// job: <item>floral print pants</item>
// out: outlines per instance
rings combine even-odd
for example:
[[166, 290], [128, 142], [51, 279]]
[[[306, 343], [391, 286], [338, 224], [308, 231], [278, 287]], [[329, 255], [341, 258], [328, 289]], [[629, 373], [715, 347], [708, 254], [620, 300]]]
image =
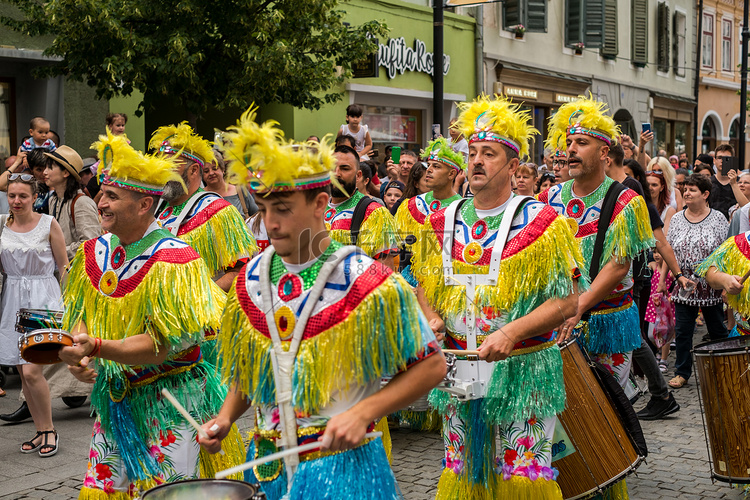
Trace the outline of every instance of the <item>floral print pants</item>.
[[624, 388], [629, 379], [630, 372], [630, 368], [632, 364], [632, 351], [624, 353], [604, 354], [592, 354], [591, 358], [595, 361], [603, 365], [615, 378], [620, 385], [620, 386]]
[[[157, 484], [199, 478], [199, 448], [196, 431], [186, 423], [161, 432], [158, 440], [148, 443], [150, 452], [159, 464], [161, 469], [159, 476], [152, 478]], [[139, 491], [137, 485], [128, 476], [118, 448], [113, 442], [107, 440], [98, 420], [94, 424], [87, 471], [83, 486], [87, 488], [101, 490], [108, 494], [127, 492], [133, 498]]]

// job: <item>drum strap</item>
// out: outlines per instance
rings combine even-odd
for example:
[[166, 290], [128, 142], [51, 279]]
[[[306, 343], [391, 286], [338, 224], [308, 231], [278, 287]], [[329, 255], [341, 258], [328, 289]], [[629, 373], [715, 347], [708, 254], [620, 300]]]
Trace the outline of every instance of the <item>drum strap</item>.
[[[273, 304], [279, 302], [273, 294], [270, 273], [272, 259], [275, 252], [273, 246], [269, 246], [264, 252], [260, 260], [261, 297], [266, 310], [266, 322], [273, 344], [271, 355], [276, 392], [276, 402], [279, 408], [280, 416], [283, 426], [280, 441], [286, 449], [297, 447], [297, 429], [296, 416], [292, 402], [292, 382], [294, 363], [307, 323], [323, 291], [329, 277], [343, 259], [352, 253], [361, 250], [352, 246], [345, 246], [334, 252], [322, 266], [314, 284], [309, 293], [304, 306], [296, 321], [288, 351], [283, 348], [282, 339], [277, 329]], [[299, 455], [293, 455], [285, 459], [289, 488], [299, 462]]]

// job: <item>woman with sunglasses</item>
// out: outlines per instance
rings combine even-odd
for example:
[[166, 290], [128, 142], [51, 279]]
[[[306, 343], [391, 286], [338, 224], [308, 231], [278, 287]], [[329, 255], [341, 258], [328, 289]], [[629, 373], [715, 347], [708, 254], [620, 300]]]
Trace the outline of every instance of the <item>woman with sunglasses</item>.
[[22, 388], [37, 432], [31, 439], [21, 445], [21, 452], [26, 454], [36, 452], [43, 458], [57, 454], [59, 439], [52, 422], [49, 387], [43, 375], [41, 365], [27, 364], [20, 356], [18, 345], [19, 336], [15, 329], [16, 315], [21, 308], [49, 310], [61, 310], [62, 306], [60, 285], [54, 275], [56, 266], [62, 275], [68, 264], [64, 238], [60, 226], [51, 216], [34, 212], [32, 208], [38, 193], [37, 182], [32, 174], [8, 174], [8, 197], [11, 214], [0, 216], [0, 259], [6, 278], [2, 299], [2, 315], [0, 319], [0, 365], [16, 365], [21, 378]]

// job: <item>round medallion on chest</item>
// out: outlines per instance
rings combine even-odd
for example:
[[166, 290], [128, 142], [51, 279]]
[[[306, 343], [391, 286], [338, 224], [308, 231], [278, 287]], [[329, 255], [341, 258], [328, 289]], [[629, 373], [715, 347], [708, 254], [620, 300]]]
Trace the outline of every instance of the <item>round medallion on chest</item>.
[[483, 251], [482, 246], [478, 242], [474, 241], [468, 244], [464, 247], [463, 254], [464, 261], [470, 264], [475, 263], [479, 261], [482, 255]]
[[441, 208], [441, 204], [440, 200], [434, 200], [430, 203], [429, 207], [431, 212], [433, 212], [433, 213], [437, 211]]
[[566, 211], [568, 217], [579, 218], [583, 215], [585, 208], [583, 201], [579, 199], [573, 199], [567, 204]]
[[334, 208], [330, 208], [325, 212], [324, 217], [324, 221], [329, 222], [330, 222], [336, 213], [336, 211]]
[[118, 278], [116, 273], [111, 270], [107, 270], [102, 276], [99, 283], [99, 287], [100, 291], [106, 295], [110, 295], [116, 290], [118, 282]]
[[275, 312], [274, 317], [277, 329], [282, 340], [286, 340], [290, 339], [293, 333], [296, 322], [296, 318], [294, 312], [287, 306], [283, 306]]
[[474, 224], [471, 229], [471, 238], [478, 240], [482, 238], [487, 234], [488, 226], [484, 220], [477, 220]]
[[119, 269], [124, 263], [126, 259], [126, 253], [125, 248], [119, 245], [112, 251], [111, 262], [111, 267], [114, 269]]
[[166, 210], [165, 209], [159, 217], [160, 220], [165, 220], [171, 216], [173, 212], [173, 207], [169, 206]]
[[285, 274], [280, 280], [278, 286], [278, 292], [279, 296], [283, 301], [287, 302], [296, 298], [301, 294], [303, 288], [301, 279], [297, 275], [291, 274]]

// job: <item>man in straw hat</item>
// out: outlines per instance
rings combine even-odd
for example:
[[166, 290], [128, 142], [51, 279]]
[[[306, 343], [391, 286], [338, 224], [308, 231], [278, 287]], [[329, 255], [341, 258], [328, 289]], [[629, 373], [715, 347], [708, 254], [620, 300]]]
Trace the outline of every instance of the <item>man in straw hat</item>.
[[[224, 375], [232, 388], [217, 418], [203, 425], [210, 438], [199, 440], [208, 450], [215, 453], [231, 424], [253, 405], [256, 409], [255, 428], [247, 459], [270, 454], [282, 445], [288, 449], [320, 439], [323, 448], [260, 465], [246, 471], [247, 482], [258, 482], [270, 500], [326, 498], [394, 499], [400, 496], [380, 438], [364, 438], [375, 420], [409, 404], [442, 380], [446, 369], [444, 359], [409, 287], [402, 278], [355, 247], [342, 245], [329, 237], [324, 221], [336, 160], [325, 141], [315, 145], [286, 143], [275, 123], [256, 124], [252, 107], [227, 134], [230, 169], [252, 187], [272, 245], [244, 267], [229, 294], [219, 340]], [[381, 377], [394, 376], [391, 382], [380, 390]]]
[[[511, 180], [535, 130], [529, 124], [529, 114], [505, 99], [484, 97], [462, 104], [457, 126], [469, 141], [468, 178], [474, 197], [433, 213], [424, 224], [424, 236], [413, 249], [412, 270], [432, 308], [443, 317], [447, 329], [445, 347], [458, 351], [478, 349], [479, 363], [490, 372], [485, 391], [477, 400], [459, 401], [449, 388], [431, 393], [430, 402], [443, 414], [443, 434], [445, 442], [445, 466], [438, 486], [437, 499], [562, 499], [560, 489], [555, 480], [558, 472], [551, 467], [551, 445], [557, 416], [565, 407], [561, 354], [554, 340], [554, 328], [576, 313], [577, 267], [581, 258], [569, 225], [550, 208], [532, 198], [515, 196], [511, 190]], [[496, 450], [496, 427], [503, 445]]]
[[88, 468], [79, 499], [130, 498], [162, 482], [209, 476], [240, 461], [244, 452], [239, 431], [235, 427], [225, 445], [226, 454], [212, 456], [200, 452], [194, 428], [190, 427], [177, 410], [161, 398], [161, 390], [167, 388], [200, 422], [216, 412], [225, 393], [212, 366], [205, 364], [200, 351], [205, 331], [218, 328], [224, 294], [212, 281], [204, 261], [190, 246], [159, 227], [154, 218], [156, 203], [168, 180], [180, 180], [170, 159], [147, 156], [131, 148], [124, 137], [108, 134], [95, 144], [99, 153], [103, 195], [99, 203], [105, 235], [82, 244], [73, 260], [64, 296], [65, 314], [62, 327], [73, 335], [75, 344], [60, 351], [60, 357], [70, 365], [70, 371], [82, 381], [93, 383], [92, 404], [97, 416], [92, 437]]

